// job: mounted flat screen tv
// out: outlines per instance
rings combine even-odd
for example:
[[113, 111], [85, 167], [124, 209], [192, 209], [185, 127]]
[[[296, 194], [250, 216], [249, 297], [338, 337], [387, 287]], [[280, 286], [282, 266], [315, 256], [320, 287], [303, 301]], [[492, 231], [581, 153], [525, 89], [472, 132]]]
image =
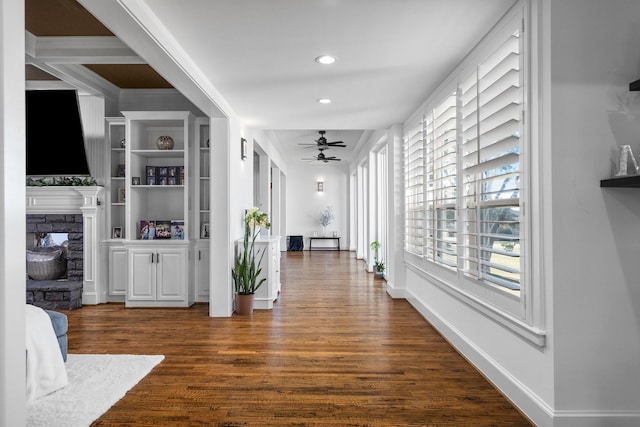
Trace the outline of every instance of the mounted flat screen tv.
[[86, 176], [90, 175], [85, 149], [83, 130], [80, 113], [77, 94], [75, 90], [31, 90], [26, 92], [26, 174], [32, 176]]

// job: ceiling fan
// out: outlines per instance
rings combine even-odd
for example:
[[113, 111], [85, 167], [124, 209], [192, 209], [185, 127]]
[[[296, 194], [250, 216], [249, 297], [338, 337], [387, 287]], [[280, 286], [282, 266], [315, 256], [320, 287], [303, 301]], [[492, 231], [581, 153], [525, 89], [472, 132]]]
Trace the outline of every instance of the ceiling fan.
[[342, 141], [338, 141], [328, 142], [324, 135], [327, 131], [321, 130], [319, 131], [320, 137], [317, 139], [315, 144], [311, 143], [300, 143], [297, 145], [301, 145], [310, 146], [306, 148], [316, 147], [327, 149], [331, 147], [346, 147], [346, 144]]
[[316, 161], [320, 162], [329, 163], [329, 161], [340, 161], [342, 160], [334, 156], [327, 157], [323, 151], [327, 148], [319, 148], [319, 153], [316, 157], [306, 158], [302, 158], [302, 160], [314, 162]]

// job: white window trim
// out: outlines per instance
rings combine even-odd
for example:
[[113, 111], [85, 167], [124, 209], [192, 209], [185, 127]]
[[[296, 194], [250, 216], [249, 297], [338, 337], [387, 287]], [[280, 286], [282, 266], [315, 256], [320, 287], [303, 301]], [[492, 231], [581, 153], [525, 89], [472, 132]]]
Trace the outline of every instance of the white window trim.
[[[522, 273], [523, 279], [520, 298], [510, 294], [508, 290], [464, 276], [461, 271], [456, 272], [411, 253], [404, 251], [405, 266], [424, 279], [442, 289], [454, 297], [534, 344], [542, 348], [546, 343], [546, 333], [544, 329], [543, 288], [542, 281], [544, 277], [541, 247], [542, 227], [540, 214], [531, 212], [530, 206], [540, 206], [540, 178], [539, 167], [534, 167], [540, 157], [539, 148], [530, 142], [539, 136], [536, 130], [538, 120], [537, 103], [530, 93], [537, 93], [539, 71], [533, 68], [533, 64], [538, 64], [537, 58], [536, 25], [538, 19], [535, 8], [531, 8], [531, 2], [522, 0], [513, 7], [450, 75], [437, 90], [405, 123], [405, 130], [415, 125], [421, 116], [445, 97], [463, 76], [469, 73], [466, 69], [475, 67], [481, 56], [496, 45], [496, 40], [506, 28], [513, 28], [513, 19], [521, 19], [525, 40], [521, 54], [524, 62], [523, 70], [526, 89], [523, 96], [523, 106], [526, 113], [524, 120], [523, 151], [520, 157], [522, 223], [521, 230], [525, 261]], [[540, 272], [540, 277], [535, 276], [533, 272]], [[540, 230], [534, 234], [531, 230]]]

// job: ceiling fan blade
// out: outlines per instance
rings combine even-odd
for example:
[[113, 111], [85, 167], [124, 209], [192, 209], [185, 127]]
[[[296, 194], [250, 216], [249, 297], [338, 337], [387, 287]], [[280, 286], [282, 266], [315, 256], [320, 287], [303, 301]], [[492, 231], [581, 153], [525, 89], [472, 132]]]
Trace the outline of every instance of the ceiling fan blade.
[[298, 145], [305, 146], [309, 146], [316, 147], [317, 145], [318, 144], [310, 143], [298, 143]]
[[334, 141], [330, 142], [327, 142], [328, 145], [341, 144], [346, 144], [342, 141]]

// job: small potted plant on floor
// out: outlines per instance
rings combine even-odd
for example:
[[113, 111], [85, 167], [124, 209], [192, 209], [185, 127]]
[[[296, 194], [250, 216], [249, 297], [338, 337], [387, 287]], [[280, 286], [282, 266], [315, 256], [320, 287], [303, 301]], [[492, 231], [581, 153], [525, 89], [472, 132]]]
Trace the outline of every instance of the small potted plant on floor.
[[381, 243], [377, 241], [373, 241], [370, 245], [371, 248], [374, 253], [374, 270], [377, 276], [378, 275], [383, 275], [385, 268], [385, 266], [382, 259], [379, 259], [378, 256], [379, 250], [381, 246]]
[[261, 228], [269, 229], [270, 225], [267, 214], [262, 212], [257, 208], [252, 208], [247, 211], [244, 221], [245, 233], [244, 231], [243, 246], [239, 250], [235, 260], [235, 264], [232, 274], [236, 296], [236, 312], [239, 314], [251, 314], [253, 311], [253, 298], [256, 290], [265, 282], [266, 278], [258, 279], [262, 270], [260, 266], [265, 250], [260, 253], [258, 259], [255, 250], [255, 241]]

